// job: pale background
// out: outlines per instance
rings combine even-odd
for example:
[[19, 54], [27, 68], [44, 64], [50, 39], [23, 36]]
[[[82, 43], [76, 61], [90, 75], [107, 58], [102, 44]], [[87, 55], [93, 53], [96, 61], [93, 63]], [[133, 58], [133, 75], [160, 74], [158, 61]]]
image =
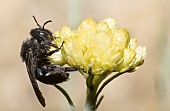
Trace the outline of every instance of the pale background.
[[[139, 70], [131, 74], [127, 74], [118, 78], [106, 87], [102, 93], [105, 97], [97, 111], [170, 111], [170, 44], [170, 0], [26, 0], [0, 0], [0, 52], [1, 50], [0, 59], [0, 111], [69, 111], [70, 108], [66, 100], [60, 92], [53, 87], [45, 85], [41, 83], [39, 84], [45, 98], [47, 106], [42, 108], [35, 95], [32, 88], [25, 68], [25, 64], [22, 63], [19, 54], [22, 42], [22, 41], [29, 37], [29, 31], [33, 28], [37, 27], [31, 15], [35, 15], [41, 25], [50, 18], [53, 22], [47, 25], [48, 30], [55, 31], [66, 25], [72, 26], [74, 28], [83, 20], [86, 18], [92, 18], [98, 22], [107, 17], [112, 17], [116, 19], [119, 27], [123, 27], [128, 29], [132, 37], [136, 37], [138, 39], [139, 43], [147, 47], [148, 54], [144, 64]], [[85, 80], [79, 73], [72, 73], [71, 80], [66, 83], [61, 84], [69, 93], [76, 105], [77, 110], [81, 111], [83, 107], [85, 99]]]

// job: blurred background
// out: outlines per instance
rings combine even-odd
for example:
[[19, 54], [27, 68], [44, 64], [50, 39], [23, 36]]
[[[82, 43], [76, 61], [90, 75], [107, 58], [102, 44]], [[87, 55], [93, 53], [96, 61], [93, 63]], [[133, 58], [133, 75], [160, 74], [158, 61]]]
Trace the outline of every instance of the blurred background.
[[[58, 90], [53, 87], [39, 83], [40, 88], [46, 100], [47, 106], [44, 108], [40, 105], [35, 95], [30, 82], [28, 76], [25, 66], [22, 62], [19, 54], [21, 46], [23, 40], [30, 37], [29, 32], [33, 28], [37, 27], [32, 17], [32, 15], [36, 16], [37, 20], [41, 24], [50, 19], [54, 21], [45, 27], [53, 31], [59, 30], [63, 26], [67, 25], [75, 29], [81, 21], [87, 18], [92, 18], [97, 22], [107, 17], [115, 18], [119, 27], [123, 27], [128, 29], [132, 37], [137, 38], [140, 45], [146, 46], [148, 55], [147, 56], [144, 65], [137, 71], [131, 74], [126, 74], [116, 79], [104, 89], [103, 93], [105, 97], [97, 111], [170, 111], [170, 36], [170, 0], [93, 0], [26, 0], [0, 0], [0, 52], [1, 50], [0, 59], [0, 111], [69, 111], [70, 108], [65, 98]], [[66, 83], [61, 84], [69, 93], [75, 103], [77, 110], [81, 111], [83, 107], [85, 100], [86, 87], [84, 78], [78, 73], [71, 73], [71, 79]]]

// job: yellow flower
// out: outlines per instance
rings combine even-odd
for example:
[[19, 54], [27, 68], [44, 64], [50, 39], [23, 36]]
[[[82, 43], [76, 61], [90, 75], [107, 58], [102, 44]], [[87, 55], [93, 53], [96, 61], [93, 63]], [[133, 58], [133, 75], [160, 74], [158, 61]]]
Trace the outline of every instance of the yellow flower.
[[[59, 47], [64, 40], [64, 44], [59, 55], [60, 56], [53, 57], [53, 61], [59, 64], [67, 64], [70, 66], [84, 69], [85, 73], [87, 70], [88, 72], [89, 66], [92, 66], [92, 70], [94, 75], [102, 74], [106, 72], [108, 74], [112, 72], [124, 72], [132, 70], [134, 71], [139, 66], [144, 62], [144, 59], [146, 55], [146, 48], [141, 46], [137, 46], [137, 40], [135, 39], [130, 38], [130, 34], [127, 30], [122, 28], [118, 28], [116, 23], [114, 19], [110, 18], [107, 18], [98, 23], [98, 24], [91, 19], [90, 18], [83, 21], [76, 30], [72, 30], [68, 27], [64, 26], [60, 31], [57, 31], [54, 35], [59, 38], [56, 38], [55, 42]], [[81, 72], [82, 74], [86, 74], [82, 71]]]

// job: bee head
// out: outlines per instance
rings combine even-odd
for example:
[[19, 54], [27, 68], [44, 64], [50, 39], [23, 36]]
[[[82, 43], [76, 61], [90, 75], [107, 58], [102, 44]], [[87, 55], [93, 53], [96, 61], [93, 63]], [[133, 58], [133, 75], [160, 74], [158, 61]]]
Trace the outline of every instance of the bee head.
[[47, 23], [52, 22], [51, 20], [46, 21], [43, 25], [43, 27], [39, 25], [39, 24], [36, 19], [34, 15], [33, 17], [34, 19], [38, 27], [38, 28], [33, 29], [30, 31], [30, 35], [34, 38], [35, 38], [39, 41], [47, 40], [51, 41], [55, 38], [52, 36], [52, 32], [49, 30], [44, 28]]

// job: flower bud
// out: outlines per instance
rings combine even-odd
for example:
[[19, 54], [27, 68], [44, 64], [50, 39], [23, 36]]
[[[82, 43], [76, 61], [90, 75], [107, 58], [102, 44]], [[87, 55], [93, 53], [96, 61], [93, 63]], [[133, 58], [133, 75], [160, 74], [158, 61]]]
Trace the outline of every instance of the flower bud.
[[[64, 27], [59, 31], [57, 31], [54, 35], [60, 37], [56, 39], [55, 42], [59, 47], [64, 40], [64, 43], [60, 53], [62, 57], [60, 59], [62, 64], [64, 63], [69, 65], [70, 66], [80, 68], [87, 72], [89, 68], [89, 66], [93, 66], [92, 67], [93, 74], [102, 74], [105, 72], [109, 73], [114, 72], [125, 72], [134, 69], [142, 64], [146, 55], [146, 48], [141, 46], [137, 46], [137, 40], [131, 38], [129, 33], [126, 29], [120, 28], [118, 28], [116, 23], [114, 19], [110, 18], [107, 18], [102, 21], [98, 23], [98, 24], [91, 19], [87, 19], [82, 22], [76, 30], [72, 30], [68, 27]], [[59, 57], [59, 56], [53, 56], [53, 58], [60, 58]]]

